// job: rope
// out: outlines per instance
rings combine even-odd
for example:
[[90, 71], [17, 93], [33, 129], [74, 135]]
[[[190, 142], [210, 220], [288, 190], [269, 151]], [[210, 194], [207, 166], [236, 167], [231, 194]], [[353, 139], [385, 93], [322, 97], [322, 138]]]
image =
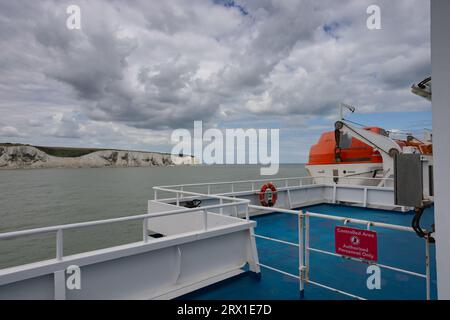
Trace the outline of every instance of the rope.
[[344, 119], [341, 119], [351, 123], [364, 127], [367, 127], [367, 125], [356, 122], [346, 119], [342, 118]]

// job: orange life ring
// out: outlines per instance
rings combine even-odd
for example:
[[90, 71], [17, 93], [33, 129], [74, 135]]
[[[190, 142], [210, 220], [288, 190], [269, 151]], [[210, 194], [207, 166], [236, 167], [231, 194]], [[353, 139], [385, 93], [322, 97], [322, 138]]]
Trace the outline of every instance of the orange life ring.
[[[274, 184], [270, 182], [271, 183], [264, 184], [261, 188], [259, 196], [259, 198], [261, 205], [266, 207], [270, 207], [274, 206], [277, 200], [277, 192], [276, 188]], [[269, 197], [266, 201], [266, 194], [269, 194]], [[270, 193], [267, 193], [268, 190], [270, 190]]]

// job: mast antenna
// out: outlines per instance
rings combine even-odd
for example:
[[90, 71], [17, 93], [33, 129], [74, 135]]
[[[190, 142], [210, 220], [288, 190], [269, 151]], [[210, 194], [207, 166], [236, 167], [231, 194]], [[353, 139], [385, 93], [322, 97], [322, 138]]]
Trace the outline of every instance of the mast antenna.
[[355, 107], [351, 105], [344, 103], [340, 103], [339, 106], [339, 120], [343, 120], [343, 109], [345, 108], [352, 112], [353, 114], [355, 110]]

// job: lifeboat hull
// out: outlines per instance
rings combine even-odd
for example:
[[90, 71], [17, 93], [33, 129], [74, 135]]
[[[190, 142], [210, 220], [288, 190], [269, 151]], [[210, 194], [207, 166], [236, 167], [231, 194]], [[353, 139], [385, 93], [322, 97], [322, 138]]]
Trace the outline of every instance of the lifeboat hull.
[[[309, 160], [306, 166], [309, 175], [313, 177], [315, 183], [334, 183], [354, 185], [358, 185], [377, 186], [381, 180], [373, 178], [382, 176], [383, 167], [382, 158], [379, 152], [363, 142], [354, 138], [341, 135], [339, 147], [336, 144], [336, 131], [330, 131], [322, 134], [316, 144], [310, 147]], [[368, 127], [364, 129], [379, 134], [384, 134], [384, 130], [378, 127]]]
[[374, 172], [382, 172], [382, 163], [354, 163], [352, 164], [336, 164], [314, 165], [306, 165], [305, 167], [309, 175], [314, 177], [314, 183], [334, 183], [355, 185], [377, 186], [381, 182], [377, 179], [373, 179], [374, 175]]

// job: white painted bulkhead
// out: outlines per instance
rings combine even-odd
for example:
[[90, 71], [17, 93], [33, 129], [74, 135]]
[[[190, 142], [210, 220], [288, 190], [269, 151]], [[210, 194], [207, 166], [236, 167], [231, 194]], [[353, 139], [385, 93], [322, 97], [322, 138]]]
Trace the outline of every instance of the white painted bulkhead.
[[434, 189], [436, 237], [436, 248], [438, 295], [438, 299], [450, 299], [450, 194], [450, 171], [449, 167], [450, 151], [450, 92], [449, 88], [450, 80], [450, 38], [447, 31], [450, 30], [450, 1], [446, 0], [431, 0], [431, 42], [432, 76], [433, 85], [432, 94], [433, 147], [434, 165]]

